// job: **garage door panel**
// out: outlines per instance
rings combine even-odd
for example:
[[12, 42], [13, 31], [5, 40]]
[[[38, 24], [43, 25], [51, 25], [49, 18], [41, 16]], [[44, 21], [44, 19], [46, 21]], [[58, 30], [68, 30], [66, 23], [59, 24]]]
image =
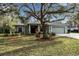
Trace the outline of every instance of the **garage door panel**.
[[64, 28], [52, 28], [52, 32], [56, 33], [57, 34], [63, 34], [64, 32]]

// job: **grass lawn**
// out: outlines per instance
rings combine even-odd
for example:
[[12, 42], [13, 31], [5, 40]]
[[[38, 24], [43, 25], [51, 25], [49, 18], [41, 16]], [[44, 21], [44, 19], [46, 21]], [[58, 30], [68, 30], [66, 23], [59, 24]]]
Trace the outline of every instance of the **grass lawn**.
[[16, 37], [0, 37], [0, 55], [4, 55], [7, 56], [5, 55], [11, 56], [9, 55], [14, 56], [30, 56], [28, 55], [33, 56], [31, 55], [38, 56], [54, 56], [67, 55], [65, 56], [70, 55], [79, 55], [79, 40], [77, 39], [68, 38], [64, 37], [57, 37], [55, 41], [51, 40], [53, 41], [43, 41], [45, 42], [39, 41], [35, 41], [36, 38], [34, 36], [30, 36], [24, 37], [25, 36], [20, 37], [14, 36]]

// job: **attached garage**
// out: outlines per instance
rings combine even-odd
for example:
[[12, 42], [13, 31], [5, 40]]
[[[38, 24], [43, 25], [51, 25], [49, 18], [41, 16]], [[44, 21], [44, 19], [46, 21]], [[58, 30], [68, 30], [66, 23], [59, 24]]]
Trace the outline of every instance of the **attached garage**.
[[67, 25], [63, 24], [54, 24], [53, 26], [53, 24], [49, 26], [49, 33], [53, 33], [51, 32], [58, 34], [62, 34], [67, 33], [68, 30]]
[[57, 34], [62, 34], [66, 32], [64, 30], [66, 29], [62, 27], [60, 28], [52, 28], [52, 32], [56, 33]]

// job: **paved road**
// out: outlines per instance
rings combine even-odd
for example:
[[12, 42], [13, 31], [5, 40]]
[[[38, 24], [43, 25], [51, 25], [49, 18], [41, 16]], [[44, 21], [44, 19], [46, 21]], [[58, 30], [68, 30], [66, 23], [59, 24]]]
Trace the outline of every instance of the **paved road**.
[[77, 33], [72, 33], [68, 34], [57, 34], [57, 36], [63, 36], [72, 38], [79, 39], [79, 34]]

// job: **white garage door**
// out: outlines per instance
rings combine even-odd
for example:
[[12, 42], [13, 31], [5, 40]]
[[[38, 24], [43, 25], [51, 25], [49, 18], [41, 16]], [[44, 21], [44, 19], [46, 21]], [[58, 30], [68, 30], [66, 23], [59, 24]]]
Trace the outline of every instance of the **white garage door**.
[[64, 34], [64, 28], [52, 28], [52, 32], [53, 32], [57, 34]]

